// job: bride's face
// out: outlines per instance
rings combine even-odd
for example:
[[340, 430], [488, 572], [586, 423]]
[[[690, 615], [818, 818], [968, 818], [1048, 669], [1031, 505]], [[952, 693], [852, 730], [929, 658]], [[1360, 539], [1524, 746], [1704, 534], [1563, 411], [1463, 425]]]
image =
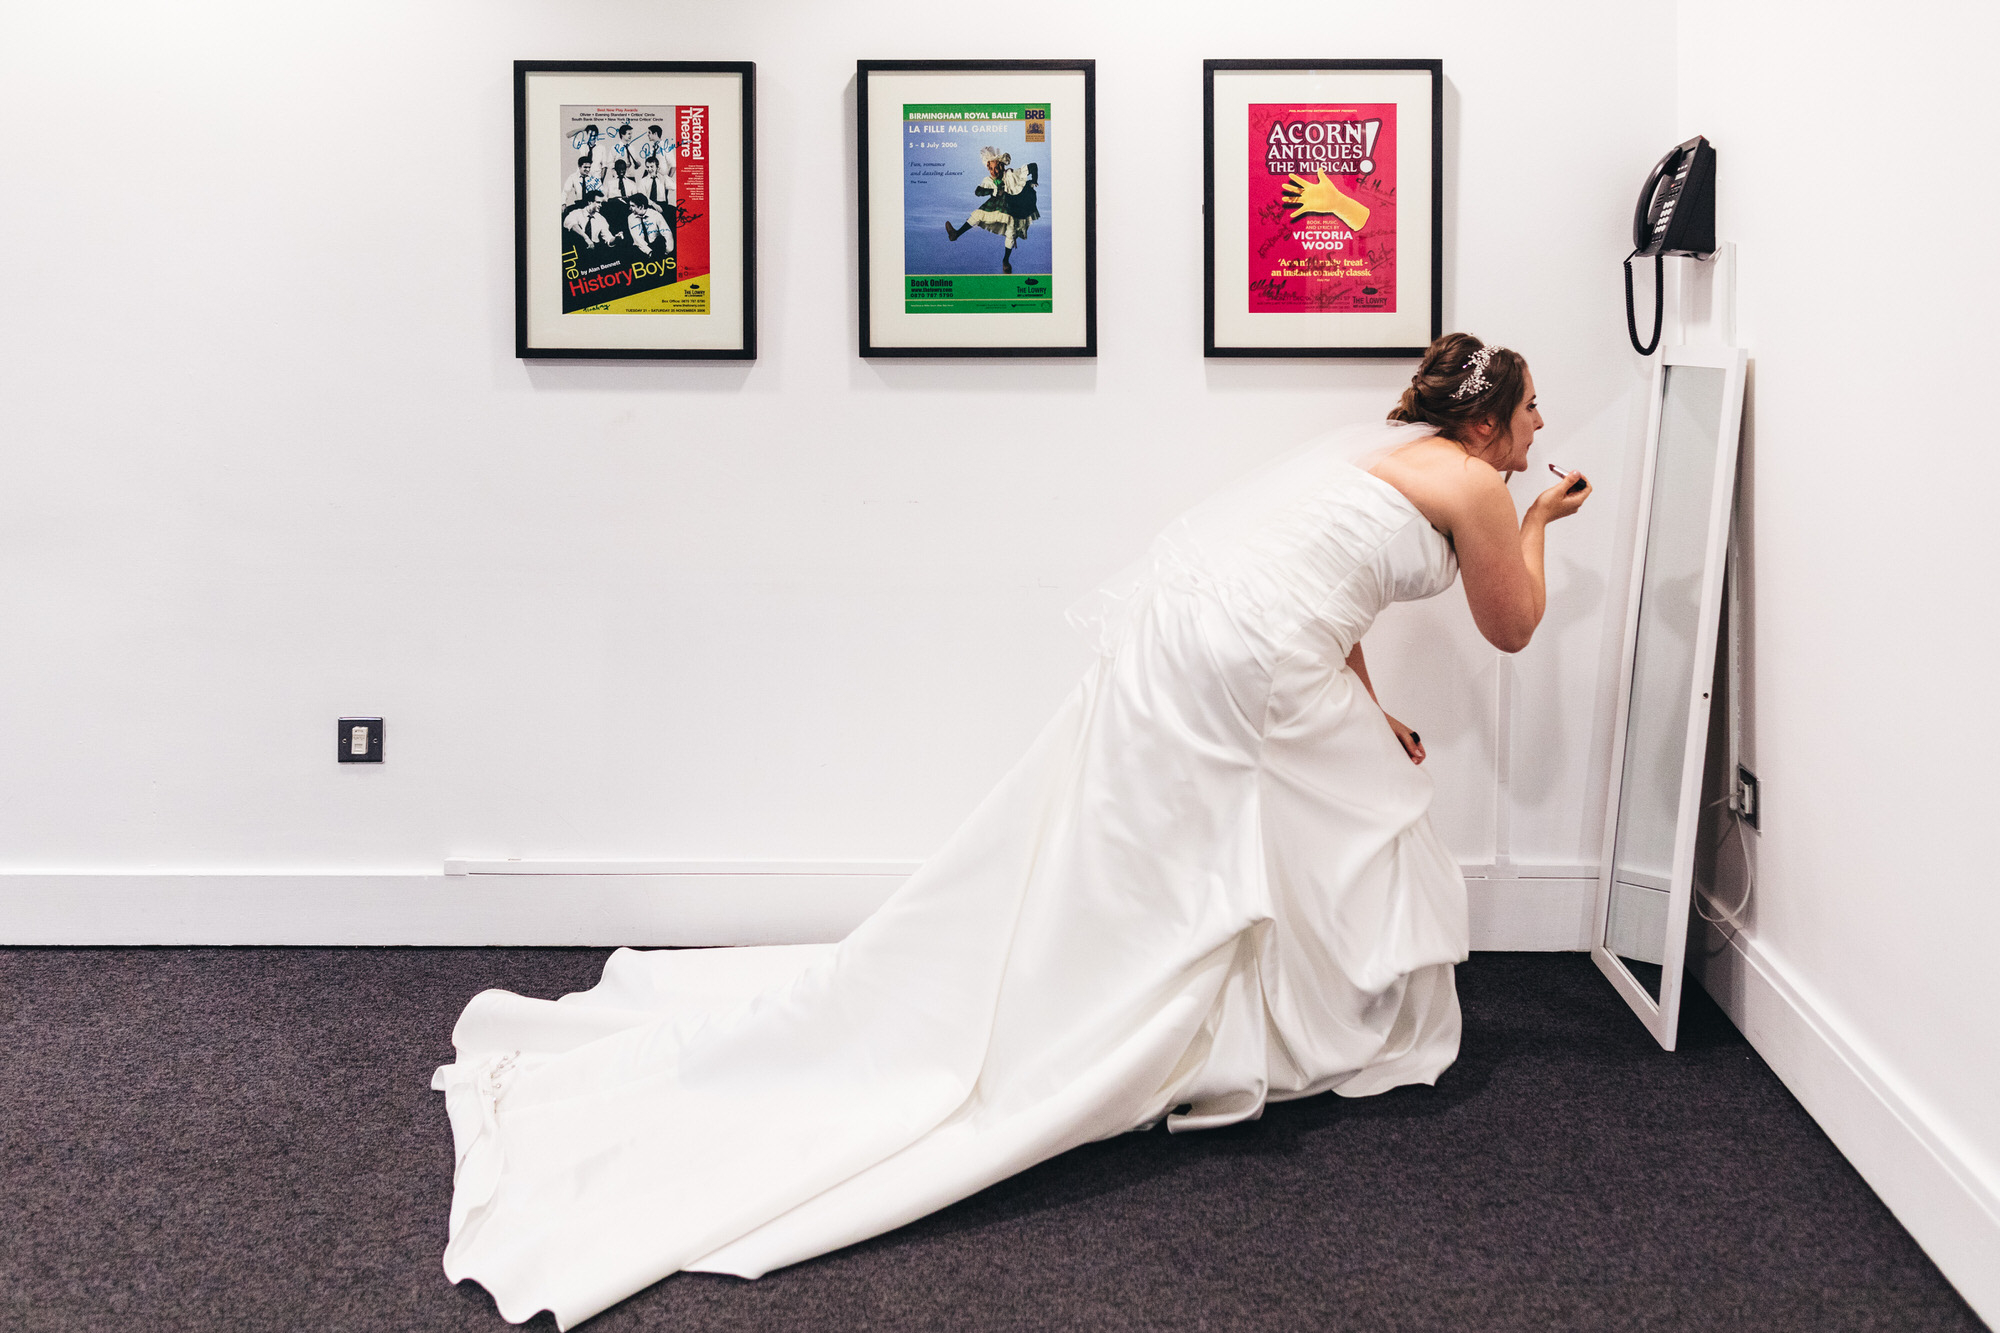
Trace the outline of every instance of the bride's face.
[[1484, 454], [1497, 469], [1509, 474], [1526, 470], [1527, 457], [1536, 433], [1545, 425], [1537, 404], [1535, 384], [1531, 373], [1524, 370], [1524, 396], [1508, 421], [1497, 425]]

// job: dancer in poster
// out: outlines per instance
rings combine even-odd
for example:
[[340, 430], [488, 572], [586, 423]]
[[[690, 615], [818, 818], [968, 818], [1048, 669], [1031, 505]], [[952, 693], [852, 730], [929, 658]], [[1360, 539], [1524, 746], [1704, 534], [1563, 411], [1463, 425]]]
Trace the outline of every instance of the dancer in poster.
[[1018, 241], [1027, 234], [1033, 221], [1040, 218], [1036, 194], [1039, 178], [1039, 165], [1031, 161], [1022, 168], [1010, 170], [1011, 154], [982, 146], [980, 155], [988, 170], [988, 177], [973, 189], [976, 195], [987, 196], [988, 200], [969, 215], [966, 223], [955, 228], [947, 221], [946, 228], [950, 240], [955, 242], [975, 226], [1004, 238], [1001, 272], [1011, 275], [1013, 254]]

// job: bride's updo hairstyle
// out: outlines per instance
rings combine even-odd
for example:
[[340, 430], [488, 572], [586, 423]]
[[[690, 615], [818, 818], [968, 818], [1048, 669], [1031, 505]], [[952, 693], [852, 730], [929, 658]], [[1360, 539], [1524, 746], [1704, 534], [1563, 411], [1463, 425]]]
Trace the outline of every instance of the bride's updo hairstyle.
[[1526, 363], [1521, 355], [1507, 348], [1489, 347], [1473, 335], [1455, 332], [1442, 335], [1430, 345], [1397, 406], [1387, 415], [1390, 421], [1436, 424], [1442, 434], [1463, 444], [1470, 427], [1489, 420], [1505, 425], [1521, 402], [1525, 388]]

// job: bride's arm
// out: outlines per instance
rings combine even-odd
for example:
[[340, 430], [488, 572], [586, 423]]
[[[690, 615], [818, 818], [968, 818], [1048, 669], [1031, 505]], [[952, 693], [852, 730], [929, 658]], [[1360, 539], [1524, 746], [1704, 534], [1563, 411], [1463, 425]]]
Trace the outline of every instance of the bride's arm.
[[1588, 484], [1574, 494], [1567, 492], [1569, 477], [1538, 496], [1524, 516], [1518, 518], [1501, 474], [1482, 464], [1466, 468], [1451, 500], [1451, 533], [1471, 614], [1482, 635], [1502, 652], [1518, 652], [1528, 644], [1545, 611], [1546, 597], [1543, 563], [1544, 534], [1548, 523], [1575, 512], [1591, 493]]
[[[1384, 710], [1383, 715], [1414, 764], [1421, 764], [1426, 756], [1417, 734]], [[1369, 676], [1361, 644], [1357, 642], [1346, 657], [1346, 664], [1362, 682], [1370, 697], [1380, 709], [1379, 699], [1376, 695]]]
[[1369, 676], [1361, 643], [1357, 642], [1350, 651], [1345, 660], [1348, 667], [1360, 680], [1371, 698], [1380, 706]]

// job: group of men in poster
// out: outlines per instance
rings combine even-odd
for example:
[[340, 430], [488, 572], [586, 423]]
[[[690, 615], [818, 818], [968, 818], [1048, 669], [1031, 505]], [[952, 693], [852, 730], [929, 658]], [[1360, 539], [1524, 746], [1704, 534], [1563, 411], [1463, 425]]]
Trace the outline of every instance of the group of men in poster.
[[588, 252], [623, 242], [647, 260], [674, 252], [672, 222], [676, 209], [674, 144], [665, 139], [662, 125], [655, 122], [640, 133], [628, 122], [606, 131], [592, 123], [569, 135], [568, 146], [577, 153], [574, 172], [566, 179], [562, 204], [564, 229], [574, 234]]

